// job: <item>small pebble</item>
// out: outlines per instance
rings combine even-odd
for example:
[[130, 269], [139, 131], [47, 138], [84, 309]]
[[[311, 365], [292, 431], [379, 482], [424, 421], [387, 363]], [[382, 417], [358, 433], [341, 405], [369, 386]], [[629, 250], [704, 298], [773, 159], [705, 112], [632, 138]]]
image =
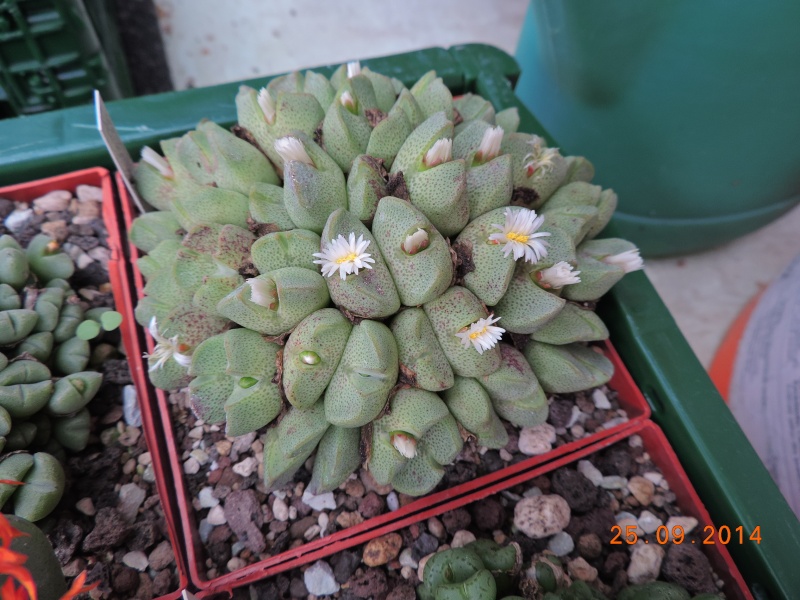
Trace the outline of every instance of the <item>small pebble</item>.
[[141, 572], [145, 571], [149, 565], [148, 559], [144, 552], [138, 551], [132, 551], [124, 555], [122, 561], [125, 565]]
[[574, 425], [581, 419], [584, 414], [578, 406], [573, 406], [571, 414], [569, 419], [566, 424], [566, 428], [570, 428]]
[[320, 560], [309, 567], [304, 573], [304, 582], [308, 592], [316, 596], [322, 596], [334, 594], [339, 591], [340, 587], [335, 578], [332, 570], [330, 566], [327, 562]]
[[527, 536], [536, 539], [547, 537], [563, 530], [570, 522], [571, 512], [566, 500], [560, 496], [554, 494], [523, 498], [516, 504], [514, 512], [514, 525]]
[[585, 429], [580, 425], [575, 424], [570, 429], [570, 433], [574, 438], [579, 439], [584, 437], [585, 433]]
[[322, 512], [318, 517], [318, 524], [320, 528], [320, 537], [324, 537], [328, 527], [330, 518], [328, 513]]
[[214, 525], [210, 524], [207, 519], [201, 519], [198, 525], [198, 531], [200, 538], [203, 543], [207, 543], [210, 535], [214, 528]]
[[416, 569], [419, 565], [418, 561], [414, 560], [412, 554], [412, 548], [406, 548], [399, 554], [399, 563], [404, 567], [409, 567], [412, 569]]
[[190, 456], [196, 459], [200, 465], [206, 465], [209, 461], [209, 457], [207, 453], [202, 449], [196, 448], [190, 452]]
[[633, 476], [628, 483], [628, 489], [631, 493], [642, 506], [648, 506], [652, 501], [653, 496], [655, 492], [655, 485], [649, 480], [640, 476]]
[[638, 519], [638, 526], [647, 534], [652, 534], [663, 524], [662, 520], [649, 511], [643, 509]]
[[306, 490], [302, 495], [302, 502], [314, 510], [320, 510], [328, 509], [332, 510], [336, 508], [336, 502], [332, 492], [328, 492], [318, 495], [313, 495]]
[[420, 582], [424, 581], [423, 575], [425, 566], [428, 561], [435, 553], [432, 553], [425, 556], [420, 559], [419, 564], [417, 571], [417, 576]]
[[58, 212], [66, 210], [68, 207], [72, 198], [72, 194], [68, 191], [64, 190], [54, 190], [32, 201], [32, 205], [44, 212]]
[[191, 475], [198, 473], [200, 469], [200, 464], [198, 460], [194, 457], [190, 456], [183, 465], [183, 469], [186, 474]]
[[154, 469], [152, 464], [146, 467], [142, 475], [142, 479], [146, 482], [151, 483], [155, 483], [156, 478]]
[[598, 388], [593, 391], [592, 395], [592, 399], [596, 408], [602, 410], [610, 410], [612, 406], [605, 393], [602, 389]]
[[132, 523], [135, 521], [138, 514], [138, 510], [146, 498], [146, 492], [135, 483], [129, 483], [122, 486], [119, 491], [119, 500], [117, 509], [125, 521]]
[[143, 452], [138, 458], [137, 460], [138, 464], [145, 466], [146, 466], [152, 463], [152, 455], [148, 452]]
[[102, 191], [100, 187], [88, 185], [80, 185], [76, 187], [76, 196], [80, 202], [94, 201], [95, 202], [102, 202], [103, 198]]
[[666, 524], [669, 534], [671, 540], [673, 537], [672, 533], [674, 527], [678, 526], [683, 528], [683, 534], [689, 534], [694, 530], [698, 524], [698, 520], [696, 518], [689, 516], [674, 516], [669, 518]]
[[380, 566], [385, 564], [397, 557], [402, 546], [402, 537], [396, 533], [391, 533], [374, 539], [368, 542], [364, 549], [362, 559], [367, 566], [374, 567]]
[[552, 425], [546, 423], [533, 427], [526, 427], [521, 430], [518, 443], [520, 452], [529, 456], [544, 454], [552, 449], [552, 444], [556, 438], [555, 430]]
[[228, 456], [230, 453], [232, 445], [232, 442], [228, 440], [221, 440], [215, 443], [215, 447], [220, 456]]
[[573, 538], [567, 533], [562, 531], [553, 536], [548, 543], [548, 549], [557, 556], [561, 557], [566, 556], [572, 552], [575, 546]]
[[364, 518], [357, 512], [344, 511], [336, 517], [336, 521], [340, 527], [345, 529], [359, 524], [363, 522]]
[[398, 510], [400, 506], [399, 501], [397, 494], [393, 491], [387, 495], [386, 500], [387, 506], [390, 511], [394, 511]]
[[661, 564], [665, 553], [662, 547], [658, 545], [642, 543], [632, 547], [631, 559], [627, 571], [629, 581], [633, 584], [641, 584], [656, 580], [659, 574], [661, 568]]
[[403, 566], [401, 569], [401, 575], [404, 579], [409, 580], [413, 575], [414, 577], [415, 569], [408, 566]]
[[643, 441], [640, 435], [634, 435], [629, 438], [628, 442], [630, 447], [635, 448], [639, 448], [643, 446]]
[[627, 489], [628, 480], [624, 477], [616, 475], [611, 476], [604, 476], [600, 482], [599, 486], [605, 489], [618, 490]]
[[78, 501], [75, 506], [78, 511], [85, 515], [90, 516], [94, 516], [97, 512], [92, 499], [93, 498], [87, 497]]
[[652, 482], [655, 486], [659, 486], [664, 479], [660, 473], [656, 472], [645, 472], [642, 476]]
[[133, 427], [142, 427], [142, 418], [137, 399], [136, 388], [132, 385], [125, 385], [123, 388], [122, 399], [123, 397], [123, 415], [126, 424]]
[[246, 566], [247, 562], [243, 559], [236, 556], [234, 556], [227, 562], [226, 566], [229, 572], [233, 572]]
[[588, 582], [592, 582], [596, 580], [598, 575], [598, 570], [592, 566], [582, 557], [578, 557], [568, 563], [567, 568], [569, 575], [574, 579]]
[[450, 544], [451, 548], [459, 548], [464, 546], [476, 540], [476, 536], [472, 532], [465, 530], [456, 531]]
[[204, 432], [202, 426], [198, 426], [189, 430], [187, 434], [188, 437], [194, 439], [202, 439]]
[[445, 536], [445, 530], [444, 526], [440, 520], [436, 517], [432, 517], [428, 519], [427, 524], [428, 531], [433, 535], [439, 539], [443, 539]]
[[249, 457], [236, 464], [232, 468], [232, 470], [243, 477], [248, 477], [258, 469], [258, 462], [256, 458], [253, 457]]
[[4, 221], [5, 227], [14, 233], [19, 233], [26, 227], [33, 217], [33, 209], [18, 209], [9, 214]]
[[213, 494], [213, 488], [209, 487], [203, 487], [198, 494], [198, 498], [200, 503], [201, 508], [212, 508], [218, 505], [219, 501]]
[[501, 448], [503, 449], [500, 449], [499, 454], [500, 458], [505, 462], [509, 462], [513, 459], [513, 455], [508, 452], [505, 448]]
[[310, 541], [318, 536], [321, 531], [321, 527], [317, 524], [315, 524], [310, 527], [304, 532], [303, 536], [306, 541]]
[[577, 470], [593, 483], [595, 486], [599, 486], [603, 480], [604, 477], [600, 471], [588, 460], [580, 460], [577, 465]]
[[223, 508], [220, 504], [216, 506], [211, 508], [208, 514], [207, 519], [210, 524], [216, 526], [225, 524], [227, 521]]

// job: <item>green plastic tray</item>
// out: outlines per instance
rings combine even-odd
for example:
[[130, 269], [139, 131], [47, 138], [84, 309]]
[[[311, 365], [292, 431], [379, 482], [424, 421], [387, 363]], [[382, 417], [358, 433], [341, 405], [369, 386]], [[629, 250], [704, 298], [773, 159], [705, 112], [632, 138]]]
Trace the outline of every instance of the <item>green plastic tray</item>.
[[[761, 528], [762, 542], [727, 546], [756, 597], [795, 600], [800, 589], [800, 571], [795, 564], [800, 555], [800, 524], [732, 416], [646, 276], [640, 272], [625, 277], [600, 304], [599, 311], [609, 328], [614, 344], [653, 408], [653, 418], [664, 430], [717, 526]], [[80, 107], [0, 122], [0, 186], [90, 166], [112, 166], [94, 125], [95, 119], [91, 107]], [[526, 109], [512, 91], [520, 70], [513, 58], [500, 50], [486, 45], [467, 45], [446, 49], [436, 48], [362, 61], [367, 65], [410, 84], [427, 71], [434, 68], [454, 92], [475, 92], [502, 108], [516, 106], [520, 113], [522, 130], [538, 132], [554, 143], [531, 113]], [[129, 150], [136, 155], [143, 144], [155, 145], [161, 139], [182, 134], [204, 117], [229, 126], [236, 120], [233, 99], [239, 84], [209, 87], [108, 103], [109, 110]], [[245, 82], [254, 86], [263, 85], [269, 77]], [[329, 74], [332, 66], [315, 69]], [[613, 221], [606, 233], [614, 236]]]

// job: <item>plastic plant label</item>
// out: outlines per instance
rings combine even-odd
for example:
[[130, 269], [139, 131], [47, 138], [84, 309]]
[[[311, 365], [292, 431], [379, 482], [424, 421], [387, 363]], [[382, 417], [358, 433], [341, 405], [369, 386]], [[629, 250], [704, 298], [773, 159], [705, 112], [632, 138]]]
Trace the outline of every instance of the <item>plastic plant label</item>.
[[116, 127], [107, 110], [99, 91], [95, 90], [94, 95], [97, 127], [111, 157], [140, 213], [146, 212], [135, 187], [132, 183], [133, 178], [134, 162], [120, 137]]

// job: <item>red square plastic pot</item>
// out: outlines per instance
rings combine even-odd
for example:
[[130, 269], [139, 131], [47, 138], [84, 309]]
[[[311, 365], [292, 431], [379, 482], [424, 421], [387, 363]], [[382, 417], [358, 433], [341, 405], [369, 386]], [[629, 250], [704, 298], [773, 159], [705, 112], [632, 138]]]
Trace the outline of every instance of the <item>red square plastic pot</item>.
[[[713, 523], [702, 501], [694, 489], [666, 437], [657, 425], [648, 420], [630, 424], [626, 428], [569, 455], [539, 466], [497, 483], [411, 515], [399, 518], [381, 527], [332, 543], [327, 547], [305, 554], [262, 572], [263, 578], [329, 557], [344, 550], [363, 545], [371, 540], [458, 508], [467, 507], [475, 502], [522, 484], [588, 457], [634, 435], [641, 436], [644, 449], [658, 468], [676, 497], [675, 503], [681, 508], [682, 515], [695, 517], [698, 521], [696, 530], [702, 532], [703, 548], [715, 572], [724, 582], [723, 590], [729, 600], [754, 600], [725, 545], [739, 542], [735, 535], [725, 535], [725, 544], [720, 538], [719, 531], [726, 524], [732, 533], [739, 524]], [[198, 594], [198, 598], [209, 598], [218, 594], [231, 593], [233, 588], [254, 581], [244, 578], [240, 581], [227, 581], [225, 585], [209, 587]], [[743, 543], [757, 543], [748, 539], [745, 534]], [[665, 539], [664, 547], [670, 542]], [[620, 548], [626, 547], [622, 541]]]
[[[117, 201], [111, 174], [105, 168], [90, 168], [44, 179], [0, 188], [0, 197], [19, 202], [30, 202], [54, 190], [75, 190], [78, 185], [91, 185], [102, 189], [102, 215], [108, 236], [108, 244], [111, 254], [108, 264], [109, 278], [116, 308], [124, 317], [120, 333], [129, 358], [131, 373], [138, 392], [141, 388], [142, 373], [136, 374], [137, 364], [141, 371], [141, 361], [131, 360], [133, 351], [137, 348], [139, 332], [132, 317], [132, 286], [127, 264], [123, 251], [121, 221], [119, 217]], [[168, 530], [168, 538], [174, 552], [180, 587], [172, 593], [162, 596], [157, 600], [173, 600], [181, 597], [181, 592], [188, 584], [185, 556], [177, 527], [178, 521], [175, 514], [174, 495], [170, 491], [172, 483], [165, 466], [164, 442], [160, 434], [162, 426], [156, 423], [156, 415], [147, 395], [139, 394], [138, 398], [142, 419], [142, 428], [151, 456], [156, 479], [156, 487], [163, 509]]]
[[[290, 568], [309, 553], [326, 548], [357, 535], [366, 535], [377, 528], [389, 526], [399, 519], [410, 518], [416, 514], [526, 471], [531, 468], [574, 452], [598, 440], [623, 430], [631, 424], [643, 421], [650, 416], [649, 406], [610, 343], [606, 343], [603, 349], [607, 357], [614, 363], [616, 373], [608, 385], [618, 393], [620, 407], [626, 410], [629, 420], [581, 439], [561, 446], [545, 454], [536, 456], [454, 487], [421, 498], [397, 510], [369, 519], [358, 525], [340, 531], [210, 580], [205, 576], [203, 547], [199, 535], [191, 500], [188, 496], [176, 440], [172, 429], [167, 397], [163, 391], [154, 389], [148, 382], [145, 361], [139, 360], [141, 347], [129, 349], [131, 368], [140, 398], [159, 411], [164, 428], [162, 434], [166, 444], [169, 467], [175, 475], [174, 487], [181, 523], [179, 528], [183, 533], [191, 582], [200, 589], [229, 589]], [[119, 174], [118, 183], [125, 227], [128, 231], [135, 215], [135, 208]], [[128, 248], [135, 288], [139, 298], [143, 295], [144, 281], [135, 261], [141, 254], [131, 243]], [[153, 351], [154, 343], [149, 333], [137, 326], [140, 333], [145, 336], [147, 351]], [[126, 321], [136, 327], [132, 307], [126, 315]], [[132, 335], [130, 339], [139, 340], [139, 336]]]

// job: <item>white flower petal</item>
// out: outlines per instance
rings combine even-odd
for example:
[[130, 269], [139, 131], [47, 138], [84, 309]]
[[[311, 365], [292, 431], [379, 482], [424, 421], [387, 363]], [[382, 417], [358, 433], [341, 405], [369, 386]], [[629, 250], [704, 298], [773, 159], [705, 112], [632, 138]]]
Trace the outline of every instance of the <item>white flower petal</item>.
[[505, 331], [505, 329], [492, 325], [500, 319], [500, 317], [493, 318], [493, 314], [486, 318], [482, 318], [477, 321], [464, 330], [456, 333], [455, 335], [460, 338], [463, 348], [469, 348], [471, 344], [481, 355], [486, 350], [493, 348], [500, 339]]
[[352, 61], [347, 63], [347, 78], [349, 79], [358, 75], [361, 73], [361, 68], [360, 61]]
[[641, 258], [639, 249], [633, 249], [614, 255], [607, 256], [602, 259], [604, 263], [621, 266], [626, 274], [643, 268], [643, 259]]
[[274, 123], [276, 114], [276, 108], [274, 100], [266, 87], [262, 87], [259, 91], [257, 97], [257, 101], [263, 113], [267, 123], [272, 124]]
[[360, 269], [371, 269], [368, 263], [376, 262], [365, 250], [370, 244], [370, 240], [364, 240], [361, 234], [356, 241], [355, 233], [351, 232], [347, 239], [341, 234], [334, 240], [330, 241], [320, 253], [313, 253], [313, 256], [320, 258], [313, 263], [322, 265], [322, 275], [329, 278], [338, 271], [343, 281], [349, 273], [358, 274]]
[[293, 161], [302, 162], [309, 165], [314, 166], [313, 162], [306, 150], [302, 142], [297, 137], [286, 136], [275, 141], [274, 148], [284, 161], [289, 162]]
[[504, 225], [492, 224], [492, 227], [501, 231], [501, 233], [491, 233], [488, 240], [497, 244], [504, 244], [502, 249], [506, 258], [512, 253], [515, 261], [523, 257], [528, 262], [535, 263], [547, 256], [547, 243], [539, 238], [550, 236], [550, 232], [536, 232], [544, 221], [544, 216], [537, 216], [535, 211], [523, 208], [515, 208], [509, 207], [504, 211], [505, 221]]
[[484, 163], [494, 159], [500, 154], [500, 149], [504, 133], [502, 127], [497, 126], [488, 128], [485, 132], [475, 156], [475, 161]]
[[158, 170], [161, 175], [168, 178], [174, 177], [174, 173], [167, 160], [154, 150], [148, 146], [144, 146], [141, 150], [140, 156], [142, 160], [154, 168]]
[[540, 283], [543, 287], [551, 289], [560, 289], [566, 285], [576, 284], [581, 282], [579, 277], [580, 271], [575, 271], [572, 265], [564, 261], [560, 261], [551, 267], [542, 270], [537, 273], [537, 277]]
[[424, 164], [430, 168], [452, 160], [452, 139], [443, 138], [436, 141], [430, 149], [426, 153], [423, 159]]

